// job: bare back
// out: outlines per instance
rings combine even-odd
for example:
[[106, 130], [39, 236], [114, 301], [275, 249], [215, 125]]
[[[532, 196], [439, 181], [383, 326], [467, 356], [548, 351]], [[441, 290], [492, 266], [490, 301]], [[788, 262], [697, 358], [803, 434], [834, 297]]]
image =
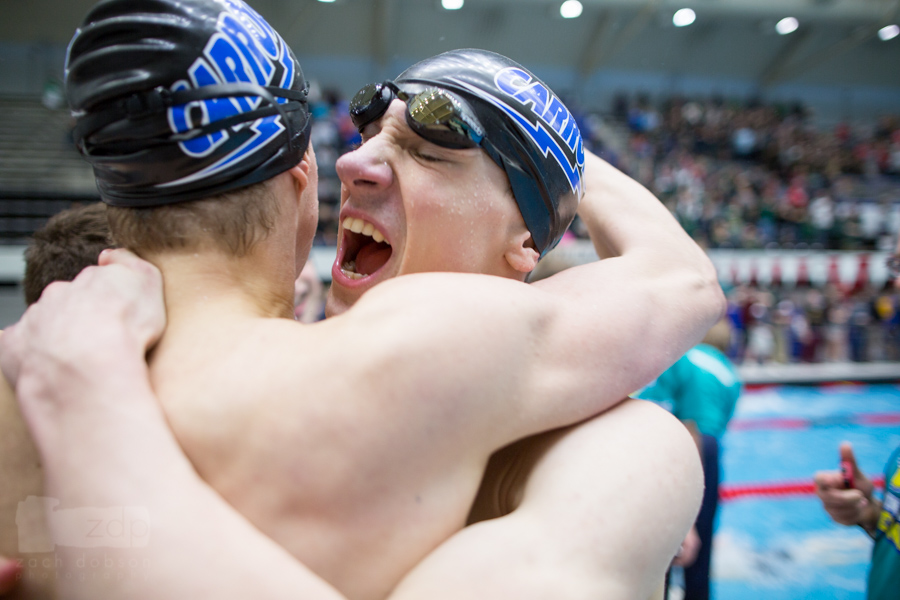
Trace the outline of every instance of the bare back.
[[491, 449], [487, 445], [466, 439], [472, 435], [464, 405], [455, 407], [436, 402], [429, 389], [403, 389], [403, 385], [372, 385], [379, 378], [379, 360], [351, 358], [366, 348], [350, 352], [338, 340], [353, 339], [339, 320], [308, 327], [282, 319], [246, 319], [212, 330], [200, 321], [169, 331], [151, 362], [151, 376], [175, 435], [202, 477], [261, 530], [352, 599], [385, 597], [403, 575], [439, 544], [463, 527]]

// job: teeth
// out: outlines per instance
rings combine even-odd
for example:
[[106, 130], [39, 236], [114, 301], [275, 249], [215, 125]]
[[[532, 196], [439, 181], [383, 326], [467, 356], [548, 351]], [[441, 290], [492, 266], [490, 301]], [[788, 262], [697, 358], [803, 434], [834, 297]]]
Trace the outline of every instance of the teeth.
[[384, 242], [390, 244], [386, 240], [383, 233], [376, 229], [374, 225], [359, 218], [348, 217], [343, 220], [342, 227], [345, 229], [367, 236], [371, 237], [378, 243]]
[[[347, 217], [342, 223], [343, 228], [359, 234], [371, 237], [375, 242], [388, 244], [383, 233], [376, 229], [374, 225], [359, 218]], [[344, 275], [350, 279], [355, 280], [362, 279], [364, 275], [357, 273], [356, 268], [355, 261], [346, 261], [341, 266], [341, 270]]]
[[349, 261], [342, 264], [341, 269], [343, 274], [349, 278], [355, 280], [362, 278], [363, 276], [355, 271], [355, 261]]

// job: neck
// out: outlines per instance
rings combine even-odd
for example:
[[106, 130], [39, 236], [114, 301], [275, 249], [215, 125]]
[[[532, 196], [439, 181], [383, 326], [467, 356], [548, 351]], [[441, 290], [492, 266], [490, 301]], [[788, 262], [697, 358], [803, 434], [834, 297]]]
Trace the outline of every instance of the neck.
[[222, 318], [226, 314], [273, 318], [293, 318], [293, 286], [296, 258], [292, 252], [275, 248], [265, 239], [245, 257], [233, 257], [213, 247], [191, 252], [169, 252], [146, 257], [162, 271], [168, 323]]

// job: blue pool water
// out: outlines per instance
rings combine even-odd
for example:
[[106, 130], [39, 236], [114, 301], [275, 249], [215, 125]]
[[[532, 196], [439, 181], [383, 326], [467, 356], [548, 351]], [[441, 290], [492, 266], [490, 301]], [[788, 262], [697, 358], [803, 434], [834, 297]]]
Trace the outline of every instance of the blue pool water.
[[[772, 496], [749, 495], [721, 503], [713, 557], [713, 597], [719, 600], [830, 600], [835, 599], [864, 600], [871, 541], [862, 530], [833, 524], [814, 495]], [[839, 442], [852, 441], [859, 465], [869, 476], [880, 475], [890, 452], [900, 444], [900, 423], [865, 423], [864, 415], [900, 415], [900, 385], [848, 385], [820, 387], [777, 387], [745, 391], [738, 404], [733, 428], [722, 438], [724, 485], [748, 483], [770, 484], [809, 481], [816, 470], [837, 469]], [[770, 427], [740, 429], [740, 425], [762, 419], [772, 419]], [[785, 419], [794, 426], [778, 426]]]

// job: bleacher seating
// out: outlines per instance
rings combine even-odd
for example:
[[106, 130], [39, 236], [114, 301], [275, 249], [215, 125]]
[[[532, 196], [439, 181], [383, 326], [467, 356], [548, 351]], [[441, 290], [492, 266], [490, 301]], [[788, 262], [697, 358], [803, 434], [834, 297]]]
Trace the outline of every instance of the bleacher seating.
[[73, 145], [70, 136], [71, 117], [67, 109], [52, 110], [45, 107], [39, 98], [0, 98], [0, 111], [4, 118], [0, 120], [0, 244], [21, 244], [52, 215], [76, 202], [90, 202], [99, 199], [91, 168], [80, 156]]

